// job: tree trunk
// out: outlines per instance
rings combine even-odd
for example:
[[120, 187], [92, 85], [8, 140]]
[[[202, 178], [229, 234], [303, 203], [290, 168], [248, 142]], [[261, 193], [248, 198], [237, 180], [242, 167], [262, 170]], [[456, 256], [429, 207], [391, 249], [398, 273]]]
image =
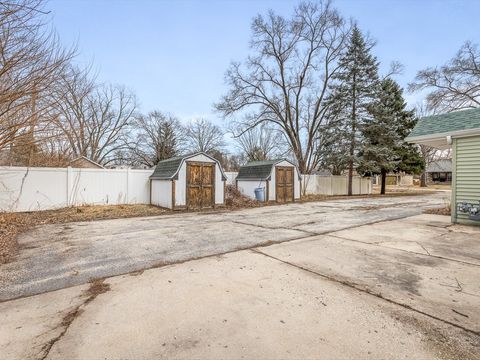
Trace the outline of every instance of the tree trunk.
[[385, 195], [386, 189], [386, 179], [387, 173], [385, 169], [382, 169], [381, 172], [381, 192], [379, 192], [383, 195]]
[[306, 162], [303, 158], [302, 154], [298, 155], [297, 153], [296, 156], [298, 164], [298, 169], [300, 173], [300, 174], [304, 175], [305, 174], [309, 174], [309, 171], [308, 171]]
[[354, 73], [353, 77], [352, 102], [352, 132], [351, 137], [352, 135], [350, 146], [350, 156], [348, 174], [348, 196], [352, 196], [353, 192], [353, 168], [354, 162], [353, 157], [355, 153], [355, 149], [356, 145], [355, 143], [356, 129], [356, 76]]
[[427, 183], [426, 178], [427, 178], [427, 174], [428, 173], [424, 172], [421, 174], [420, 183], [420, 187], [427, 187]]

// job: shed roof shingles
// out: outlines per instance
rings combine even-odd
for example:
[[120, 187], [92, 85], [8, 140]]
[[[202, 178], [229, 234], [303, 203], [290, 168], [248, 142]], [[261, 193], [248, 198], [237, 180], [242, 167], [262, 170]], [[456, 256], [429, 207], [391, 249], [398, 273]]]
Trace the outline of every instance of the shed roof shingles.
[[240, 167], [239, 172], [237, 176], [237, 180], [249, 180], [247, 179], [256, 180], [265, 180], [269, 178], [271, 173], [273, 164], [262, 164], [260, 165], [247, 165]]
[[153, 173], [150, 177], [150, 179], [165, 180], [178, 179], [178, 172], [179, 168], [184, 160], [188, 161], [188, 159], [194, 157], [198, 155], [203, 155], [209, 158], [217, 163], [220, 168], [221, 176], [223, 182], [227, 180], [220, 163], [215, 159], [207, 154], [200, 152], [197, 153], [191, 154], [183, 156], [174, 157], [161, 161], [157, 164]]
[[172, 179], [177, 171], [182, 162], [182, 160], [185, 158], [180, 156], [181, 157], [175, 157], [165, 160], [159, 162], [150, 178], [155, 179]]
[[418, 137], [449, 133], [463, 130], [476, 129], [480, 128], [480, 108], [465, 110], [438, 115], [429, 116], [419, 119], [419, 120], [415, 127], [406, 139]]
[[239, 180], [268, 180], [271, 174], [273, 166], [283, 161], [289, 161], [285, 159], [277, 159], [273, 160], [251, 161], [240, 167], [239, 172], [236, 179]]

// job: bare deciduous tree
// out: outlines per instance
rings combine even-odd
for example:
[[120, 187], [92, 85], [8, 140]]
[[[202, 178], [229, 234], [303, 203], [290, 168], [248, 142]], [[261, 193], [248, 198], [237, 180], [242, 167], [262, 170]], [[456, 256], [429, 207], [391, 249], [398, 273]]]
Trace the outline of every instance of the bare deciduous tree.
[[88, 72], [72, 68], [64, 77], [55, 94], [55, 105], [57, 112], [54, 116], [54, 122], [61, 130], [68, 142], [74, 157], [84, 156], [98, 163], [105, 165], [114, 160], [113, 155], [121, 149], [125, 149], [128, 143], [125, 139], [129, 125], [135, 120], [136, 100], [134, 95], [121, 86], [101, 85], [96, 85]]
[[174, 116], [157, 111], [153, 111], [146, 115], [142, 115], [137, 118], [134, 124], [135, 125], [136, 137], [129, 145], [130, 160], [129, 162], [135, 165], [144, 165], [148, 167], [152, 167], [162, 160], [178, 155], [182, 148], [184, 141], [184, 131], [178, 119]]
[[187, 149], [192, 152], [203, 152], [208, 153], [217, 150], [221, 150], [225, 146], [224, 139], [224, 135], [221, 129], [217, 126], [205, 119], [195, 119], [185, 127], [185, 137], [187, 144]]
[[429, 110], [434, 110], [440, 112], [447, 112], [480, 106], [480, 51], [477, 45], [470, 42], [466, 42], [452, 59], [446, 64], [440, 67], [430, 67], [418, 72], [414, 82], [408, 85], [411, 92], [415, 91], [426, 90], [430, 91], [426, 97]]
[[28, 137], [32, 141], [42, 114], [49, 106], [44, 95], [48, 93], [73, 56], [74, 50], [65, 50], [61, 47], [55, 34], [48, 30], [44, 17], [45, 13], [42, 9], [42, 0], [22, 0], [16, 1], [0, 2], [0, 150], [10, 145], [21, 133], [24, 138]]
[[283, 136], [280, 132], [262, 124], [261, 125], [244, 132], [235, 139], [241, 152], [244, 154], [248, 161], [252, 161], [265, 160], [277, 155], [280, 156], [282, 152]]
[[344, 20], [328, 1], [316, 3], [304, 3], [297, 7], [292, 18], [287, 19], [270, 11], [266, 17], [259, 15], [253, 21], [251, 46], [255, 53], [242, 64], [233, 62], [226, 74], [226, 80], [230, 88], [228, 92], [215, 107], [226, 117], [247, 112], [245, 119], [238, 124], [246, 131], [263, 123], [270, 123], [282, 130], [298, 163], [299, 169], [302, 173], [309, 173], [319, 164], [318, 151], [317, 132], [326, 119], [324, 102], [328, 93], [332, 75], [337, 71], [337, 61], [345, 45], [348, 32], [345, 28]]

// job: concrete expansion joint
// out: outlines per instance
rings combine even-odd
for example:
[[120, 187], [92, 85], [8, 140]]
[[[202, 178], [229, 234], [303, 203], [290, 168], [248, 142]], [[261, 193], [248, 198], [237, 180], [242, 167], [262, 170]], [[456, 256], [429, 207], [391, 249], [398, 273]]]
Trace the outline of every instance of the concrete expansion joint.
[[324, 274], [290, 262], [265, 253], [257, 249], [251, 249], [252, 252], [257, 254], [262, 255], [298, 269], [318, 276], [330, 281], [337, 283], [355, 290], [375, 297], [385, 301], [391, 304], [399, 306], [406, 309], [428, 317], [454, 327], [462, 330], [473, 335], [480, 336], [480, 331], [474, 330], [436, 316], [415, 308], [411, 306], [386, 297], [379, 293], [373, 291], [369, 288], [352, 282], [336, 278], [336, 277]]
[[[396, 248], [388, 248], [394, 250], [409, 253], [437, 258], [443, 260], [455, 262], [471, 266], [480, 267], [480, 264], [465, 261], [437, 255], [430, 254], [427, 249], [416, 241], [409, 241], [417, 244], [428, 254], [425, 254], [409, 250], [402, 249]], [[357, 240], [347, 238], [333, 234], [329, 234], [329, 236], [337, 238], [344, 241], [355, 242], [367, 245], [375, 246], [380, 247], [385, 247], [380, 244], [385, 243], [387, 241], [373, 242], [368, 242]]]

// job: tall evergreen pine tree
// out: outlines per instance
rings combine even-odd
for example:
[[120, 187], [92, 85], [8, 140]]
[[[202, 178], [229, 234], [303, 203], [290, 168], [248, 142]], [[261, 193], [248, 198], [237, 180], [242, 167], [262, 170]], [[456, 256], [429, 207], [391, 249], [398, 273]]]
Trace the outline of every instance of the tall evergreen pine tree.
[[364, 141], [360, 151], [360, 164], [358, 168], [358, 172], [368, 175], [381, 174], [381, 194], [385, 194], [386, 174], [390, 172], [406, 171], [410, 173], [418, 173], [422, 171], [423, 163], [420, 155], [412, 145], [406, 143], [404, 139], [416, 123], [413, 111], [407, 111], [402, 89], [394, 80], [388, 78], [381, 81], [377, 99], [367, 107], [372, 119], [363, 125], [362, 130]]
[[370, 116], [367, 108], [374, 99], [378, 82], [378, 61], [370, 52], [370, 47], [366, 42], [359, 28], [355, 25], [352, 30], [346, 52], [339, 61], [339, 67], [334, 76], [335, 83], [332, 87], [332, 94], [329, 99], [330, 111], [332, 120], [331, 125], [337, 129], [337, 142], [339, 151], [348, 151], [337, 154], [343, 158], [347, 165], [349, 179], [348, 186], [348, 194], [352, 196], [352, 184], [353, 172], [358, 162], [358, 148], [361, 143], [362, 132], [360, 130]]

